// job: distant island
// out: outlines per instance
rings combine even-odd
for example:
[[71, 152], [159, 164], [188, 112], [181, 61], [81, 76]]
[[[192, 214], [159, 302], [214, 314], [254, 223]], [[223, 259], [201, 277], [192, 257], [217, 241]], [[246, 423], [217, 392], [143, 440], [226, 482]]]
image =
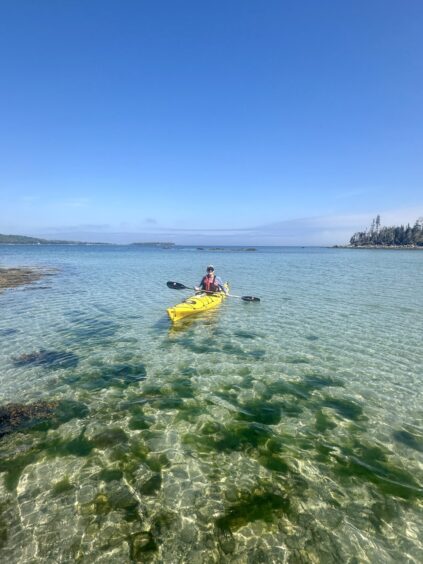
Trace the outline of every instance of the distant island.
[[63, 240], [51, 240], [26, 236], [18, 235], [6, 235], [0, 234], [0, 244], [15, 244], [38, 245], [46, 245], [44, 244], [53, 245], [88, 245], [92, 244], [101, 245], [108, 245], [108, 243], [91, 243], [75, 241]]
[[[40, 238], [18, 235], [8, 235], [0, 234], [0, 244], [6, 244], [39, 245], [94, 245], [115, 246], [115, 243], [95, 242], [69, 241], [70, 240], [52, 240]], [[175, 246], [175, 244], [170, 242], [136, 242], [130, 244], [136, 246], [160, 248], [171, 248]]]
[[403, 248], [418, 248], [423, 249], [423, 218], [418, 218], [412, 228], [409, 223], [406, 225], [385, 227], [381, 225], [381, 219], [379, 214], [373, 221], [370, 228], [364, 231], [357, 232], [352, 236], [348, 245], [342, 246], [336, 246], [343, 248], [390, 248], [394, 249]]
[[135, 243], [131, 243], [131, 245], [138, 246], [146, 247], [163, 248], [168, 249], [166, 248], [171, 248], [175, 246], [175, 243], [169, 242], [133, 242]]

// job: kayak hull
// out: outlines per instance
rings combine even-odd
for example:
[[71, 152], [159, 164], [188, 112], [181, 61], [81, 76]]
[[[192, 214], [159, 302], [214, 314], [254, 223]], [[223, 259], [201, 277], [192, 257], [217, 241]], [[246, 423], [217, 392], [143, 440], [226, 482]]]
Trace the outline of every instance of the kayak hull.
[[[190, 297], [176, 305], [167, 309], [168, 316], [174, 322], [189, 316], [212, 309], [220, 304], [226, 298], [226, 294], [223, 292], [219, 292], [211, 294], [200, 293]], [[229, 291], [229, 286], [225, 282], [225, 288]]]

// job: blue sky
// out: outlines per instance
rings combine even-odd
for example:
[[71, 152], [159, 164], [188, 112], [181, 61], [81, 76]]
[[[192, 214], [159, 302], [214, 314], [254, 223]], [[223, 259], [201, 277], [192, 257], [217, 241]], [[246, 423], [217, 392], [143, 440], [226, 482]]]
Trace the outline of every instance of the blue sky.
[[101, 241], [170, 240], [178, 243], [323, 244], [344, 243], [355, 230], [364, 228], [378, 212], [385, 224], [414, 220], [423, 214], [423, 33], [423, 4], [421, 0], [279, 1], [102, 1], [3, 0], [0, 4], [0, 232]]

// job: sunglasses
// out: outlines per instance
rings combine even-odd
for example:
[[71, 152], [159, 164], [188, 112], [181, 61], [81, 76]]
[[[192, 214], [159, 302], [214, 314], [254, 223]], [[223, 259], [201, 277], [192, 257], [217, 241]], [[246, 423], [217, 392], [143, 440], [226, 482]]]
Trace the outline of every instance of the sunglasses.
[[214, 269], [212, 268], [207, 268], [207, 272], [214, 272]]

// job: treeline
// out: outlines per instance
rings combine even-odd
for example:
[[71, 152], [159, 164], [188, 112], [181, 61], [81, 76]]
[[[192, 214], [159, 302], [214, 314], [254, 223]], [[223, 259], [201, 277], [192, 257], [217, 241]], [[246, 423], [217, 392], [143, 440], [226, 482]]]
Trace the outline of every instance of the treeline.
[[379, 214], [372, 222], [370, 228], [364, 231], [355, 233], [350, 240], [350, 246], [423, 246], [423, 218], [419, 218], [411, 228], [410, 224], [400, 226], [382, 227]]

